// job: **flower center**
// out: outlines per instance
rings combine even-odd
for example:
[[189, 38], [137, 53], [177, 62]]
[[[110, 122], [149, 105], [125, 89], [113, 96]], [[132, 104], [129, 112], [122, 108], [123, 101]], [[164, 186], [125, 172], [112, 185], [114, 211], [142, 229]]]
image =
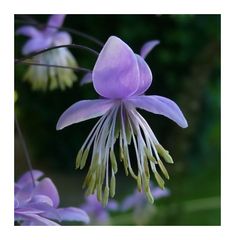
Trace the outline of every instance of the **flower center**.
[[[160, 145], [151, 129], [145, 119], [133, 107], [129, 106], [127, 102], [117, 101], [113, 108], [109, 110], [106, 114], [102, 116], [93, 128], [77, 155], [76, 164], [76, 168], [84, 169], [91, 147], [93, 146], [91, 162], [89, 170], [84, 182], [83, 187], [87, 188], [86, 192], [87, 196], [96, 192], [98, 200], [102, 202], [103, 206], [107, 205], [109, 194], [112, 198], [115, 194], [116, 180], [115, 175], [118, 169], [117, 165], [116, 155], [119, 155], [119, 158], [123, 163], [126, 175], [130, 174], [137, 182], [138, 191], [144, 191], [150, 203], [153, 203], [154, 200], [150, 190], [150, 173], [149, 168], [151, 169], [160, 187], [164, 189], [164, 181], [159, 173], [160, 170], [166, 178], [169, 179], [169, 175], [160, 158], [159, 154], [169, 163], [174, 163], [168, 152]], [[133, 159], [130, 159], [129, 149], [128, 147], [133, 141], [138, 169], [137, 173], [135, 173], [132, 167]], [[119, 138], [119, 154], [115, 154], [118, 149], [115, 149], [115, 142]]]

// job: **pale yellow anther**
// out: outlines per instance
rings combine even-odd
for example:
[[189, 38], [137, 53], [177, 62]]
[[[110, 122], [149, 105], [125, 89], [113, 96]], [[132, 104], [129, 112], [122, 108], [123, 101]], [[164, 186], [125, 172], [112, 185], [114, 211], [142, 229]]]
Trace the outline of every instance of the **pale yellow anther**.
[[117, 173], [118, 168], [117, 165], [116, 158], [113, 150], [111, 150], [110, 153], [110, 157], [112, 169], [113, 169], [114, 173]]
[[150, 177], [149, 167], [148, 164], [147, 157], [144, 157], [144, 168], [145, 174], [148, 180]]
[[102, 201], [103, 208], [104, 207], [107, 205], [109, 196], [109, 187], [107, 186], [105, 186], [104, 193]]
[[80, 166], [83, 152], [83, 149], [80, 149], [77, 155], [76, 160], [76, 168], [77, 170]]
[[154, 175], [156, 180], [158, 184], [161, 189], [164, 189], [164, 183], [165, 185], [164, 181], [157, 171], [153, 173], [155, 174]]
[[170, 152], [166, 150], [159, 144], [157, 144], [156, 147], [157, 151], [164, 159], [167, 163], [171, 163], [172, 164], [174, 163], [172, 158], [169, 153]]
[[154, 203], [154, 199], [151, 193], [150, 189], [148, 189], [148, 191], [146, 193], [147, 198], [149, 202], [149, 203], [153, 204]]
[[144, 173], [142, 176], [143, 187], [145, 192], [147, 192], [149, 188], [150, 181], [148, 177], [147, 179], [147, 177]]
[[87, 186], [86, 195], [89, 195], [94, 193], [94, 189], [96, 184], [96, 177], [94, 173], [88, 181]]
[[139, 192], [141, 192], [142, 191], [141, 178], [140, 174], [138, 174], [137, 181], [137, 187]]
[[89, 149], [85, 149], [85, 151], [83, 153], [80, 165], [80, 169], [83, 169], [86, 163], [87, 158], [89, 153]]
[[150, 161], [151, 161], [155, 163], [157, 163], [156, 159], [154, 158], [150, 151], [146, 146], [144, 149], [145, 153]]
[[97, 170], [98, 162], [99, 158], [99, 154], [97, 153], [95, 153], [93, 159], [92, 157], [91, 165], [92, 163], [91, 167], [91, 171], [93, 171]]
[[103, 185], [99, 184], [97, 186], [97, 197], [98, 201], [102, 202], [102, 186]]
[[160, 159], [159, 158], [158, 163], [160, 168], [162, 172], [167, 179], [169, 179], [169, 175], [165, 167]]
[[114, 197], [115, 193], [116, 185], [116, 180], [114, 174], [111, 178], [110, 183], [110, 196], [113, 197]]

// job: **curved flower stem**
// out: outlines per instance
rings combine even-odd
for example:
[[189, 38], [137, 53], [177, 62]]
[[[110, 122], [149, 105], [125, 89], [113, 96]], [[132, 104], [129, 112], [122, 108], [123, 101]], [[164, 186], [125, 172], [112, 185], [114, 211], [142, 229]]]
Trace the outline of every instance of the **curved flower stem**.
[[[87, 34], [80, 31], [75, 30], [67, 27], [60, 27], [61, 30], [65, 30], [69, 32], [77, 35], [84, 38], [94, 42], [95, 43], [100, 46], [103, 47], [104, 43], [94, 37], [91, 36]], [[47, 25], [47, 27], [52, 28], [58, 28], [56, 27], [52, 27], [54, 26]]]
[[39, 27], [44, 26], [51, 28], [54, 28], [60, 30], [64, 30], [76, 35], [80, 37], [82, 37], [91, 41], [102, 47], [103, 47], [104, 43], [99, 40], [96, 38], [90, 35], [85, 33], [71, 28], [65, 27], [57, 27], [49, 25], [43, 24], [37, 23], [39, 22], [32, 21], [28, 21], [17, 19], [14, 21], [17, 22], [27, 24], [34, 25]]
[[86, 46], [74, 44], [67, 44], [69, 45], [64, 45], [56, 46], [42, 50], [38, 52], [31, 54], [22, 58], [18, 59], [15, 60], [15, 64], [17, 64], [27, 59], [33, 58], [33, 57], [48, 51], [59, 48], [76, 48], [86, 50], [96, 55], [97, 56], [100, 54], [96, 51]]
[[[17, 62], [18, 63], [28, 65], [44, 66], [45, 67], [53, 67], [58, 68], [71, 69], [71, 70], [79, 72], [79, 71], [90, 72], [91, 72], [91, 70], [86, 68], [78, 67], [72, 67], [57, 65], [45, 64], [30, 62], [21, 61], [23, 62]], [[18, 59], [15, 59], [16, 62]]]
[[27, 164], [29, 168], [31, 177], [32, 179], [33, 184], [35, 187], [35, 181], [34, 177], [32, 173], [33, 168], [32, 167], [31, 161], [29, 155], [28, 149], [27, 148], [26, 143], [23, 136], [19, 123], [16, 117], [15, 118], [16, 129], [17, 129], [19, 135], [20, 141], [22, 145], [26, 159]]

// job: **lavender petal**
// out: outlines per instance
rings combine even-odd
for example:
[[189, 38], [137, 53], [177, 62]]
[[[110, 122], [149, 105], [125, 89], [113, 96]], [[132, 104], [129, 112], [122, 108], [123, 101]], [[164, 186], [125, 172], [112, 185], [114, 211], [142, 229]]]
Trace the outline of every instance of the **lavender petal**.
[[129, 46], [120, 39], [112, 35], [107, 41], [104, 46], [100, 53], [94, 68], [92, 75], [93, 82], [95, 90], [102, 96], [106, 98], [112, 99], [116, 99], [125, 98], [131, 95], [138, 89], [139, 83], [139, 72], [137, 60], [135, 55]]
[[143, 95], [141, 96], [135, 96], [128, 100], [128, 102], [132, 104], [134, 107], [143, 109], [150, 112], [157, 114], [163, 115], [163, 116], [167, 117], [177, 123], [180, 127], [184, 128], [188, 127], [188, 124], [183, 114], [180, 109], [175, 102], [167, 98], [160, 96], [155, 95], [151, 96], [147, 96]]
[[145, 61], [142, 57], [136, 54], [136, 56], [138, 64], [140, 76], [140, 80], [138, 89], [135, 93], [135, 95], [140, 95], [142, 94], [148, 89], [152, 82], [152, 75], [151, 71], [149, 67]]
[[143, 58], [147, 58], [145, 57], [150, 53], [152, 49], [160, 43], [160, 41], [158, 40], [153, 40], [146, 42], [142, 47], [140, 53], [140, 54]]
[[32, 37], [36, 37], [41, 34], [40, 31], [38, 31], [35, 27], [31, 26], [22, 26], [24, 27], [19, 27], [21, 28], [17, 29], [16, 34], [25, 35], [23, 36]]
[[92, 72], [87, 72], [89, 73], [86, 73], [83, 77], [80, 82], [80, 86], [82, 86], [88, 83], [91, 83], [92, 81]]
[[33, 185], [32, 180], [32, 174], [35, 181], [36, 180], [37, 180], [44, 175], [44, 173], [38, 170], [33, 170], [32, 173], [29, 171], [22, 175], [19, 179], [16, 184], [17, 187], [21, 188], [29, 183], [32, 183]]
[[47, 25], [48, 26], [45, 31], [45, 33], [53, 33], [58, 31], [58, 27], [59, 29], [62, 25], [64, 21], [66, 15], [64, 14], [54, 14], [53, 16], [52, 14], [48, 20]]
[[156, 188], [151, 189], [152, 194], [154, 198], [154, 199], [158, 199], [164, 197], [166, 197], [170, 195], [170, 191], [167, 189], [162, 189], [158, 187], [154, 187]]
[[113, 101], [104, 99], [100, 99], [96, 100], [86, 100], [80, 101], [74, 104], [70, 107], [62, 114], [57, 123], [56, 129], [59, 130], [63, 129], [63, 128], [72, 124], [84, 121], [89, 119], [94, 118], [101, 116], [107, 112], [113, 105]]
[[87, 223], [85, 224], [89, 223], [90, 220], [86, 212], [78, 208], [72, 207], [69, 207], [65, 208], [60, 208], [56, 210], [58, 215], [59, 215], [62, 221], [77, 221]]
[[50, 47], [50, 46], [52, 42], [52, 38], [51, 37], [39, 36], [41, 37], [33, 38], [27, 41], [25, 45], [24, 45], [22, 49], [22, 53], [23, 55], [27, 55], [33, 52], [36, 52], [46, 48]]
[[58, 226], [59, 224], [46, 218], [40, 216], [36, 214], [26, 213], [22, 213], [20, 214], [15, 214], [15, 221], [23, 221], [23, 226]]
[[59, 204], [59, 195], [55, 185], [54, 184], [49, 178], [44, 178], [36, 187], [33, 192], [32, 195], [32, 197], [36, 198], [37, 195], [43, 195], [47, 196], [52, 200], [54, 208], [55, 206], [56, 208]]

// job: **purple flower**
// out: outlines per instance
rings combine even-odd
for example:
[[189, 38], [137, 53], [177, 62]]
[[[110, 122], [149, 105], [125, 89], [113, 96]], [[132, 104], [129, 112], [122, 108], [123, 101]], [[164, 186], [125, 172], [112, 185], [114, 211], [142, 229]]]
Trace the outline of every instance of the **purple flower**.
[[[61, 14], [53, 15], [50, 17], [46, 26], [44, 29], [38, 29], [30, 25], [21, 27], [15, 33], [29, 37], [29, 40], [25, 44], [22, 49], [22, 54], [25, 55], [55, 46], [70, 44], [72, 40], [70, 35], [66, 32], [62, 31], [58, 31], [58, 28], [62, 26], [65, 16]], [[29, 68], [24, 77], [24, 79], [28, 81], [32, 84], [32, 88], [35, 89], [45, 90], [48, 88], [51, 90], [58, 88], [64, 89], [67, 87], [71, 87], [73, 83], [77, 78], [73, 71], [69, 69], [55, 68], [51, 67], [49, 68], [41, 66], [33, 66], [32, 64]], [[40, 64], [57, 65], [73, 67], [77, 67], [77, 62], [73, 56], [67, 48], [58, 48], [38, 55], [33, 58], [33, 62], [40, 63]]]
[[[92, 158], [90, 167], [86, 178], [84, 184], [87, 188], [87, 194], [97, 193], [98, 200], [107, 203], [109, 195], [114, 196], [115, 192], [115, 175], [117, 172], [117, 165], [114, 146], [119, 137], [119, 144], [120, 160], [123, 162], [126, 174], [130, 173], [133, 178], [137, 181], [137, 185], [140, 190], [143, 189], [149, 201], [153, 203], [154, 199], [151, 193], [149, 185], [150, 177], [149, 167], [151, 169], [160, 187], [164, 188], [164, 181], [159, 173], [159, 169], [168, 180], [169, 176], [160, 158], [160, 155], [167, 163], [174, 163], [168, 151], [161, 146], [147, 122], [138, 112], [135, 108], [139, 108], [153, 113], [162, 115], [169, 118], [174, 121], [184, 129], [188, 126], [187, 122], [178, 106], [171, 100], [167, 98], [155, 95], [150, 96], [144, 95], [145, 91], [150, 87], [152, 80], [152, 74], [150, 69], [144, 59], [140, 56], [134, 53], [127, 44], [117, 37], [111, 36], [105, 44], [98, 57], [92, 73], [93, 85], [96, 91], [103, 99], [80, 101], [74, 104], [65, 111], [59, 119], [57, 125], [57, 130], [63, 129], [64, 127], [96, 117], [101, 117], [90, 133], [77, 155], [76, 166], [82, 169], [85, 165], [90, 149], [93, 144]], [[133, 171], [131, 162], [135, 159], [130, 159], [128, 147], [133, 142], [136, 154], [136, 158], [138, 169], [137, 174]]]
[[[147, 56], [155, 46], [156, 46], [161, 42], [158, 40], [153, 40], [146, 42], [141, 48], [140, 52], [140, 56], [145, 59]], [[89, 72], [88, 73], [87, 72], [81, 80], [80, 83], [81, 86], [85, 84], [93, 82], [92, 81], [92, 74], [93, 73]]]
[[[120, 208], [122, 211], [126, 211], [130, 209], [143, 209], [147, 204], [148, 206], [148, 202], [143, 193], [136, 189], [135, 190], [132, 195], [130, 195], [124, 199], [122, 203]], [[164, 197], [166, 197], [170, 195], [170, 191], [167, 189], [162, 189], [158, 187], [154, 187], [151, 183], [151, 191], [154, 199], [158, 199]]]
[[[133, 220], [136, 224], [141, 225], [146, 224], [150, 219], [156, 212], [157, 208], [153, 205], [149, 204], [144, 194], [136, 189], [132, 194], [126, 197], [120, 205], [120, 210], [124, 212], [129, 211], [127, 210], [132, 210], [132, 214]], [[154, 199], [159, 199], [164, 197], [168, 197], [170, 195], [170, 191], [167, 189], [162, 190], [158, 187], [154, 187], [152, 183], [150, 183], [150, 186], [152, 194]]]
[[91, 195], [86, 197], [86, 201], [82, 206], [81, 204], [81, 209], [83, 209], [89, 216], [91, 220], [91, 224], [108, 224], [110, 219], [109, 218], [109, 211], [115, 211], [118, 209], [118, 205], [116, 201], [113, 200], [109, 201], [106, 207], [103, 207], [101, 203], [97, 200], [97, 198], [95, 194]]
[[145, 59], [150, 52], [151, 52], [153, 48], [159, 44], [160, 44], [160, 41], [158, 40], [152, 40], [147, 42], [142, 46], [142, 47], [140, 51], [140, 56]]
[[35, 187], [32, 181], [31, 174], [30, 172], [26, 172], [15, 184], [15, 201], [14, 199], [15, 208], [14, 212], [15, 216], [15, 221], [22, 225], [40, 226], [43, 225], [60, 225], [56, 222], [67, 221], [77, 221], [85, 223], [89, 223], [89, 218], [85, 211], [78, 208], [73, 207], [63, 208], [58, 208], [60, 200], [56, 187], [53, 183], [50, 178], [45, 178], [38, 180], [44, 175], [41, 171], [33, 170], [32, 173], [35, 180]]

